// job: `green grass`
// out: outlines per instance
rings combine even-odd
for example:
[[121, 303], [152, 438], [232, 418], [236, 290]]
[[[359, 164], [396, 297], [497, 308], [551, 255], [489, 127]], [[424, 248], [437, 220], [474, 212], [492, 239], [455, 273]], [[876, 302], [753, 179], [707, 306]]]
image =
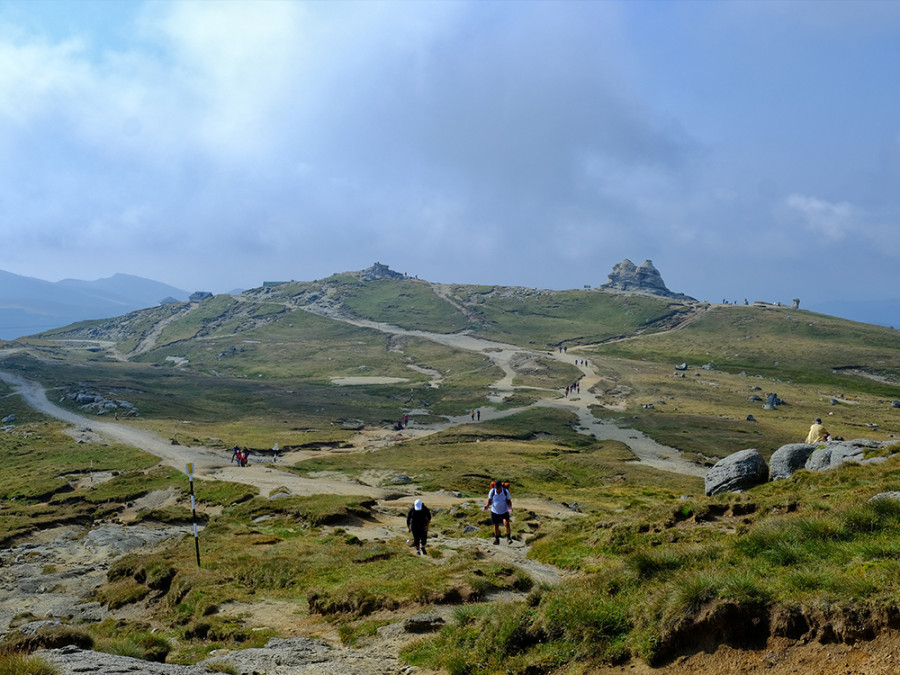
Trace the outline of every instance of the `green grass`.
[[669, 474], [638, 466], [624, 468], [623, 461], [634, 456], [621, 444], [613, 441], [597, 442], [575, 431], [576, 417], [564, 411], [539, 407], [502, 419], [461, 426], [400, 445], [383, 448], [376, 453], [358, 453], [310, 459], [291, 469], [306, 474], [318, 471], [341, 471], [351, 478], [358, 478], [364, 471], [377, 470], [409, 475], [424, 490], [455, 490], [480, 497], [487, 492], [490, 481], [498, 477], [512, 482], [515, 495], [558, 499], [569, 503], [578, 502], [587, 507], [614, 503], [621, 499], [622, 488], [630, 489], [633, 484], [655, 484], [660, 489], [648, 488], [648, 494], [657, 497], [702, 489], [698, 479]]
[[410, 663], [457, 672], [502, 672], [511, 658], [516, 665], [511, 672], [561, 665], [574, 659], [587, 668], [639, 656], [654, 664], [664, 664], [675, 649], [685, 650], [693, 617], [727, 603], [747, 617], [764, 614], [771, 605], [828, 613], [833, 606], [853, 608], [862, 615], [896, 603], [895, 588], [900, 581], [900, 565], [895, 561], [900, 533], [900, 503], [891, 500], [867, 501], [875, 492], [896, 490], [900, 476], [896, 456], [887, 463], [876, 467], [852, 466], [814, 475], [801, 472], [798, 477], [758, 487], [750, 493], [700, 500], [687, 507], [643, 507], [570, 520], [544, 535], [531, 550], [536, 558], [582, 571], [579, 577], [506, 609], [504, 615], [518, 617], [518, 641], [511, 650], [500, 623], [470, 612], [436, 637], [425, 640], [405, 650]]

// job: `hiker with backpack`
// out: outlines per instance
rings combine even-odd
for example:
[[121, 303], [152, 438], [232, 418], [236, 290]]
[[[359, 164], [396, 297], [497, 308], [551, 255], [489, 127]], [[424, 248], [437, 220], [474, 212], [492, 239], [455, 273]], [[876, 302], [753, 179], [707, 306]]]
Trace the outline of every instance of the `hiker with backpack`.
[[484, 510], [491, 509], [491, 521], [493, 525], [495, 537], [494, 542], [495, 545], [499, 544], [500, 532], [500, 523], [505, 522], [506, 537], [509, 544], [511, 541], [511, 535], [510, 516], [512, 508], [511, 498], [508, 484], [504, 485], [501, 481], [497, 480], [491, 484], [491, 488], [488, 495]]
[[407, 516], [407, 525], [408, 531], [412, 533], [417, 554], [422, 555], [426, 554], [425, 548], [427, 539], [427, 535], [431, 519], [431, 513], [427, 506], [424, 505], [421, 499], [417, 499], [409, 510]]

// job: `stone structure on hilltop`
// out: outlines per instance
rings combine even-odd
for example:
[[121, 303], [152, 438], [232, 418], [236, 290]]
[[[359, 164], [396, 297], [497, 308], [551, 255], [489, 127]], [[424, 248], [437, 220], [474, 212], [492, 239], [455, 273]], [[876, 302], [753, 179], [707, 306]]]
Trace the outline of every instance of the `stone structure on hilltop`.
[[629, 259], [625, 259], [614, 266], [612, 272], [608, 275], [609, 281], [601, 286], [602, 289], [618, 291], [637, 292], [688, 301], [697, 301], [693, 298], [679, 293], [672, 293], [666, 286], [659, 272], [654, 266], [650, 260], [645, 260], [640, 266], [636, 266]]
[[370, 267], [360, 272], [360, 278], [364, 281], [374, 281], [382, 279], [406, 279], [407, 275], [392, 270], [386, 265], [376, 262]]

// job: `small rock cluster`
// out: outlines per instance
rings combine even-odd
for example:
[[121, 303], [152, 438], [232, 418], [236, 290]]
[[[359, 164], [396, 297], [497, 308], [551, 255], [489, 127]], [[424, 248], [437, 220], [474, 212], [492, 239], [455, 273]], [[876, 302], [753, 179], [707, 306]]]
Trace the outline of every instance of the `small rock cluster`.
[[112, 399], [99, 394], [91, 393], [85, 390], [82, 389], [68, 393], [62, 400], [74, 401], [80, 408], [98, 415], [103, 415], [111, 412], [120, 413], [131, 416], [136, 416], [138, 412], [134, 404], [128, 401], [119, 399]]
[[817, 444], [795, 443], [784, 445], [773, 453], [767, 465], [761, 453], [755, 449], [747, 449], [732, 454], [716, 463], [708, 472], [705, 481], [705, 495], [710, 496], [726, 492], [739, 492], [771, 480], [787, 479], [795, 472], [801, 469], [818, 472], [832, 469], [847, 463], [870, 464], [885, 462], [887, 458], [883, 456], [865, 457], [866, 450], [880, 449], [896, 443], [862, 439], [848, 441], [835, 441]]

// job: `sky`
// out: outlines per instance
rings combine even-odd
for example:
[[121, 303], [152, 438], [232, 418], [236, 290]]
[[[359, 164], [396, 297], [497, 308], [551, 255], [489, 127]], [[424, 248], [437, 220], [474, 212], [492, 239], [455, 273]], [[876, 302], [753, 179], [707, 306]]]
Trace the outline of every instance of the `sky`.
[[652, 260], [669, 289], [704, 300], [793, 302], [810, 309], [828, 302], [871, 302], [900, 299], [900, 1], [589, 1], [237, 1], [18, 0], [0, 6], [0, 270], [51, 281], [135, 274], [191, 291], [225, 292], [280, 280], [312, 280], [378, 263], [431, 281], [562, 289], [601, 285], [619, 260]]

